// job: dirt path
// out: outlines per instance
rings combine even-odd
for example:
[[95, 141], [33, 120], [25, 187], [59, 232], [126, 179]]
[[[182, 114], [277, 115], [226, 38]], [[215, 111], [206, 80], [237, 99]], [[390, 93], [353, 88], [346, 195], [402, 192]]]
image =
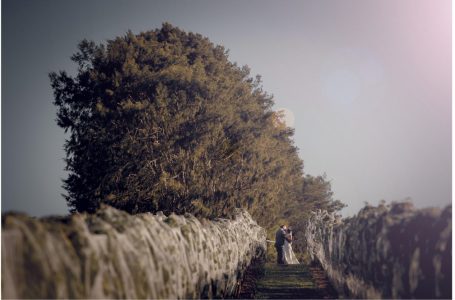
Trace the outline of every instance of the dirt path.
[[285, 266], [275, 264], [267, 263], [262, 277], [257, 280], [255, 284], [255, 293], [254, 297], [257, 299], [281, 299], [285, 298], [290, 299], [333, 299], [337, 298], [337, 294], [330, 285], [322, 269], [316, 266], [300, 265], [289, 265]]

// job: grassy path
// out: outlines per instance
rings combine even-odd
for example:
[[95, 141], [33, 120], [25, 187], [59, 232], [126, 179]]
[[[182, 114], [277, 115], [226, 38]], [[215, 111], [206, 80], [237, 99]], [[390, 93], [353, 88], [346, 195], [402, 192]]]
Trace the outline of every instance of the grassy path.
[[285, 298], [290, 299], [333, 299], [338, 297], [335, 292], [329, 284], [323, 271], [319, 268], [301, 264], [299, 265], [289, 265], [285, 266], [269, 263], [265, 264], [264, 275], [257, 280], [255, 298], [260, 299], [281, 299]]

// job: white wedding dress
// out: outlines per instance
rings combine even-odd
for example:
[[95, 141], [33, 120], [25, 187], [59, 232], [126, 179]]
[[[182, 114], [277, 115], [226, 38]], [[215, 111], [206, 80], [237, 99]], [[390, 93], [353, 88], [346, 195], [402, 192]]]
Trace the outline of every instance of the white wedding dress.
[[285, 239], [284, 248], [284, 260], [285, 264], [299, 264], [299, 262], [296, 257], [292, 249], [292, 243], [290, 243], [286, 240]]

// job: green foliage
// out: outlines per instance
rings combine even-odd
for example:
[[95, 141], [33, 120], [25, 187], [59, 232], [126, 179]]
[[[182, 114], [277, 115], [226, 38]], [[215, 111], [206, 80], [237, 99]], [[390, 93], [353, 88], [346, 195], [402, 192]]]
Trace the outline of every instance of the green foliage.
[[[71, 58], [78, 66], [78, 73], [73, 77], [62, 71], [49, 74], [54, 92], [58, 125], [71, 133], [65, 144], [68, 178], [64, 180], [65, 197], [73, 212], [94, 211], [102, 202], [132, 213], [161, 211], [165, 212], [190, 213], [207, 217], [229, 216], [235, 207], [246, 207], [261, 225], [271, 228], [283, 215], [287, 207], [310, 209], [310, 205], [299, 205], [316, 201], [312, 198], [307, 201], [304, 192], [303, 164], [291, 139], [294, 131], [282, 124], [278, 115], [271, 110], [273, 98], [262, 90], [260, 77], [250, 78], [248, 66], [240, 67], [229, 61], [227, 51], [221, 46], [216, 46], [200, 34], [188, 33], [165, 22], [161, 29], [136, 34], [130, 33], [98, 45], [86, 39], [79, 44], [79, 51]], [[295, 211], [290, 215], [298, 215], [301, 211]]]
[[347, 206], [339, 200], [334, 200], [330, 182], [326, 178], [325, 174], [321, 176], [316, 176], [306, 175], [304, 180], [302, 197], [297, 201], [291, 202], [289, 206], [283, 212], [284, 217], [288, 220], [287, 224], [291, 224], [297, 240], [293, 244], [293, 248], [298, 252], [302, 253], [306, 248], [305, 240], [303, 236], [306, 227], [306, 223], [312, 211], [321, 209], [330, 212], [337, 212]]

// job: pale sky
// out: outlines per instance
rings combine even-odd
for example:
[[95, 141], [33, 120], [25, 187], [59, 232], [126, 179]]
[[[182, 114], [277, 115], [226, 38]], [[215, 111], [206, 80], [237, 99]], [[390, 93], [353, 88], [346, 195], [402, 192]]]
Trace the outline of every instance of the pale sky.
[[336, 198], [349, 205], [343, 212], [346, 217], [358, 211], [366, 202], [377, 204], [379, 200], [394, 201], [410, 197], [417, 207], [443, 206], [451, 202], [451, 4], [448, 0], [399, 0], [229, 1], [121, 1], [107, 0], [85, 1], [41, 1], [3, 0], [2, 8], [2, 211], [17, 210], [33, 215], [66, 214], [68, 209], [62, 196], [61, 179], [66, 177], [63, 151], [64, 133], [56, 124], [52, 93], [47, 75], [51, 71], [65, 70], [74, 72], [75, 68], [70, 59], [79, 41], [86, 38], [101, 42], [124, 34], [129, 29], [136, 33], [157, 28], [167, 21], [187, 31], [197, 32], [230, 49], [230, 59], [241, 65], [248, 64], [254, 74], [262, 75], [264, 90], [274, 95], [277, 108], [286, 108], [294, 113], [295, 143], [304, 162], [304, 172], [313, 175], [327, 174]]

